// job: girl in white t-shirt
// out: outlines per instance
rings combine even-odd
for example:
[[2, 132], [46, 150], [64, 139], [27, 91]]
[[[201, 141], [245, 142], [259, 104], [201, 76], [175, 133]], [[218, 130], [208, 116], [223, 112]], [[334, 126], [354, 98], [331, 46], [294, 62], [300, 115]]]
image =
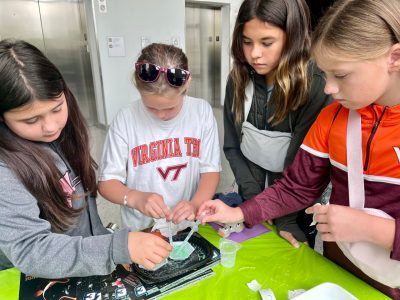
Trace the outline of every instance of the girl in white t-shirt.
[[101, 164], [98, 188], [101, 194], [110, 201], [121, 205], [122, 225], [133, 230], [141, 230], [152, 226], [155, 219], [167, 218], [177, 224], [186, 219], [193, 220], [200, 204], [213, 196], [219, 182], [220, 162], [220, 153], [217, 126], [211, 107], [205, 100], [193, 98], [185, 95], [191, 80], [187, 58], [181, 49], [170, 45], [153, 43], [143, 49], [135, 65], [134, 80], [142, 98], [119, 112], [111, 124], [105, 143]]

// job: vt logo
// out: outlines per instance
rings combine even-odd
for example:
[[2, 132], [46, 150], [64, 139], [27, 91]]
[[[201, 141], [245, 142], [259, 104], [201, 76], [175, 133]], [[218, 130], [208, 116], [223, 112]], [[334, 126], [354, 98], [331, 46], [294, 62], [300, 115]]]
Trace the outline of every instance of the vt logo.
[[163, 179], [166, 181], [170, 173], [173, 173], [171, 181], [176, 181], [178, 178], [182, 169], [186, 168], [187, 167], [187, 163], [183, 163], [185, 164], [182, 164], [174, 166], [168, 166], [165, 170], [165, 172], [161, 167], [157, 167], [157, 170]]
[[394, 150], [397, 156], [399, 162], [400, 164], [400, 148], [398, 147], [393, 147]]

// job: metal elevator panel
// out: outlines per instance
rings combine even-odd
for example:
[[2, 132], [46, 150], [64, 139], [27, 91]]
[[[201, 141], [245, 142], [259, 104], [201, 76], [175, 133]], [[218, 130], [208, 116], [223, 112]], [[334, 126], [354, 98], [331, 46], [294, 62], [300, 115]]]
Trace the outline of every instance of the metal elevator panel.
[[187, 3], [185, 10], [185, 38], [186, 52], [189, 62], [189, 66], [192, 76], [192, 81], [188, 93], [191, 96], [205, 99], [213, 106], [218, 106], [220, 102], [221, 58], [221, 8], [202, 6]]
[[0, 39], [11, 38], [26, 40], [44, 52], [44, 45], [38, 1], [24, 0], [0, 0]]
[[78, 101], [80, 108], [88, 123], [92, 125], [96, 122], [96, 112], [93, 79], [90, 64], [90, 57], [87, 51], [86, 35], [86, 23], [81, 22], [84, 17], [84, 6], [83, 1], [69, 0], [70, 1], [61, 0], [53, 1], [39, 0], [42, 23], [43, 33], [45, 40], [46, 54], [60, 69], [65, 79]]
[[86, 24], [83, 0], [5, 0], [0, 2], [0, 36], [2, 39], [8, 37], [22, 39], [33, 44], [43, 51], [50, 60], [59, 68], [65, 79], [69, 87], [76, 97], [81, 110], [89, 125], [95, 125], [97, 122], [93, 80], [90, 63], [90, 55], [88, 52], [87, 43]]

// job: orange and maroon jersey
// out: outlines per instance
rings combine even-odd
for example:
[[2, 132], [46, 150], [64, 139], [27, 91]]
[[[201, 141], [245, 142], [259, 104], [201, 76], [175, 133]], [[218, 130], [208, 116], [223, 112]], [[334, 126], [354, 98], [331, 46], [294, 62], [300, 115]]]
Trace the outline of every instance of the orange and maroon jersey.
[[[292, 165], [285, 170], [283, 178], [260, 194], [241, 205], [247, 223], [256, 224], [267, 219], [272, 219], [311, 206], [321, 195], [330, 180], [332, 184], [331, 204], [349, 205], [347, 172], [346, 141], [348, 110], [337, 103], [333, 103], [321, 111], [316, 121], [310, 129]], [[393, 107], [384, 107], [376, 105], [372, 105], [357, 111], [361, 114], [362, 122], [362, 139], [364, 171], [365, 207], [381, 209], [396, 219], [396, 229], [392, 255], [393, 259], [400, 260], [400, 105]]]

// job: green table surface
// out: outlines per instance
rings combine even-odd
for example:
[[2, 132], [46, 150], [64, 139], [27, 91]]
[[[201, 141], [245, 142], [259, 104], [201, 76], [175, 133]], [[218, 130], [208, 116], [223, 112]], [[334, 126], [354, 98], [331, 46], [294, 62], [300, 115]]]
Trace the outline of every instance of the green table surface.
[[[262, 288], [271, 288], [277, 300], [288, 300], [288, 291], [298, 289], [308, 289], [325, 282], [336, 283], [361, 300], [370, 300], [391, 299], [380, 292], [322, 256], [307, 246], [303, 245], [299, 248], [295, 249], [273, 231], [272, 231], [240, 243], [242, 247], [237, 254], [235, 267], [231, 268], [225, 268], [220, 265], [216, 265], [213, 269], [216, 274], [209, 278], [200, 281], [190, 286], [163, 297], [163, 299], [202, 299], [261, 299], [259, 293], [251, 291], [246, 284], [255, 279], [261, 284]], [[18, 296], [20, 272], [16, 268], [0, 271], [0, 300], [17, 300]], [[210, 225], [199, 227], [199, 233], [217, 247], [220, 237]]]

